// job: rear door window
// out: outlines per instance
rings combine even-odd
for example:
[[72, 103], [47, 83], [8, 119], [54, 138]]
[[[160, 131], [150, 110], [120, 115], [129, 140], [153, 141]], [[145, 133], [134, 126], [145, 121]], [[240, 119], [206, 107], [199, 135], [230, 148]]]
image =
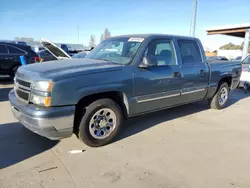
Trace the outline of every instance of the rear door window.
[[6, 46], [7, 45], [0, 45], [0, 54], [8, 54], [8, 50]]
[[187, 64], [202, 63], [202, 59], [200, 50], [196, 42], [192, 40], [178, 40], [178, 43], [180, 50], [182, 61], [183, 64]]
[[15, 46], [8, 46], [10, 45], [7, 46], [9, 50], [10, 55], [11, 54], [24, 54], [27, 53], [23, 50], [19, 48], [13, 47]]

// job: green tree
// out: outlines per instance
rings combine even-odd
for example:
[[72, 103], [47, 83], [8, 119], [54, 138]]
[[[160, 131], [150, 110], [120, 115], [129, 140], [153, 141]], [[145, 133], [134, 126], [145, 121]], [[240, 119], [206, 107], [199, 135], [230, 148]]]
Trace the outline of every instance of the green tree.
[[236, 45], [230, 42], [230, 43], [224, 45], [219, 48], [219, 49], [226, 50], [241, 50], [242, 48], [242, 46], [240, 45]]

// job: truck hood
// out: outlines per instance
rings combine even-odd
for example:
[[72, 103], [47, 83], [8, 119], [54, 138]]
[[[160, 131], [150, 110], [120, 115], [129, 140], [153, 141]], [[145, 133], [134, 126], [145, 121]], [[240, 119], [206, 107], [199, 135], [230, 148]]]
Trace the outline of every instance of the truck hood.
[[113, 71], [119, 70], [124, 65], [114, 64], [114, 63], [101, 60], [97, 60], [80, 58], [75, 58], [77, 59], [68, 59], [57, 61], [59, 60], [53, 61], [45, 62], [37, 64], [32, 64], [20, 67], [17, 73], [17, 77], [22, 78], [26, 80], [32, 80], [34, 81], [43, 79], [58, 80], [63, 79], [69, 77], [86, 74], [91, 74], [100, 72]]

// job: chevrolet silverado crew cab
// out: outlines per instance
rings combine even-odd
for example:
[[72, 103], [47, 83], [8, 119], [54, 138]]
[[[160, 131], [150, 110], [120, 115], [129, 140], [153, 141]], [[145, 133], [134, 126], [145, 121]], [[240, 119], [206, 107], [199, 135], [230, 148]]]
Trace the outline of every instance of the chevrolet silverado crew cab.
[[[80, 140], [92, 147], [97, 147], [110, 143], [118, 133], [125, 119], [151, 112], [203, 100], [208, 100], [212, 108], [219, 109], [226, 107], [230, 91], [238, 86], [241, 74], [241, 62], [219, 62], [207, 63], [201, 42], [196, 38], [168, 35], [148, 34], [150, 35], [129, 35], [110, 38], [102, 42], [83, 59], [65, 59], [66, 55], [58, 49], [55, 50], [62, 60], [24, 66], [19, 68], [16, 74], [14, 88], [9, 94], [9, 98], [14, 116], [26, 127], [36, 133], [50, 139], [59, 139], [68, 137], [75, 133]], [[49, 48], [54, 45], [45, 44]]]

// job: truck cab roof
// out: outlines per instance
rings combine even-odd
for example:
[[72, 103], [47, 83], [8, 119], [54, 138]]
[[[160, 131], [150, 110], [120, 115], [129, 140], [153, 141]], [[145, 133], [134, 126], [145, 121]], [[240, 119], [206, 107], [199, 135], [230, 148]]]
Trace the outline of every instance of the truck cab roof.
[[128, 35], [122, 35], [111, 37], [112, 38], [117, 38], [124, 37], [133, 38], [131, 37], [136, 38], [136, 37], [141, 38], [145, 38], [143, 39], [150, 38], [159, 38], [164, 37], [179, 38], [194, 39], [198, 39], [198, 38], [186, 36], [177, 35], [165, 34], [130, 34]]

